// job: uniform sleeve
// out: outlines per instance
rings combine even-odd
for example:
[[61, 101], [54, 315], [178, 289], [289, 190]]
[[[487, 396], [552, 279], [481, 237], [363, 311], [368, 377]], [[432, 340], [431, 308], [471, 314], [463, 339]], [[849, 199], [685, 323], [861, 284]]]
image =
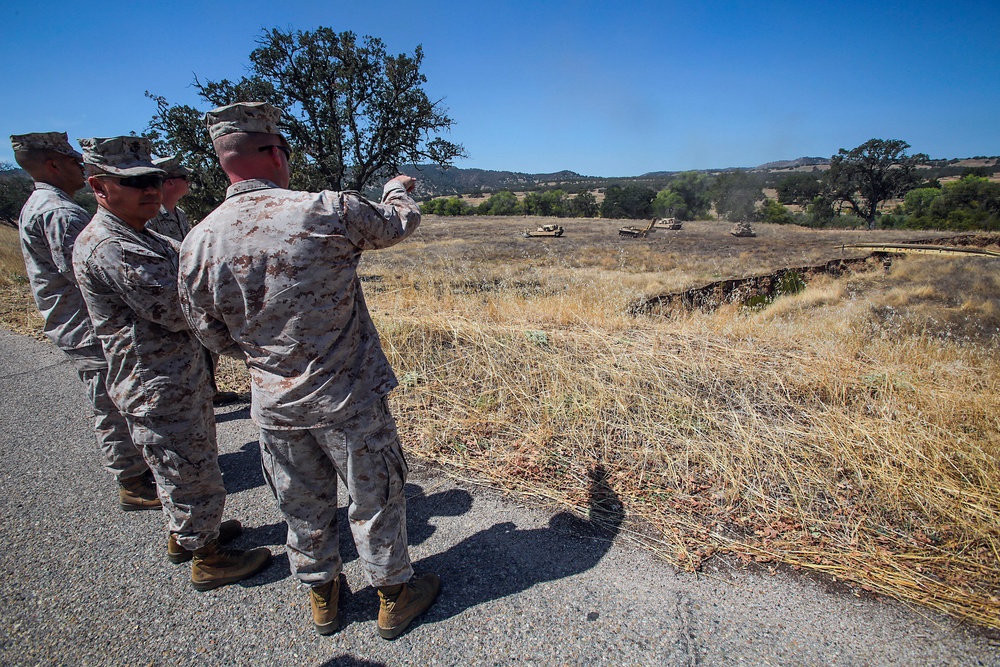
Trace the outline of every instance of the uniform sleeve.
[[216, 354], [224, 355], [243, 360], [245, 355], [231, 335], [227, 325], [216, 312], [213, 298], [204, 298], [208, 288], [203, 283], [203, 270], [200, 264], [182, 252], [178, 274], [179, 274], [177, 289], [182, 311], [189, 326], [204, 346]]
[[377, 204], [366, 199], [359, 192], [340, 192], [340, 211], [350, 239], [360, 250], [370, 250], [390, 247], [410, 236], [419, 225], [421, 218], [420, 210], [414, 200], [408, 196], [403, 186], [397, 181], [390, 181], [384, 188], [382, 203]]
[[178, 287], [180, 301], [184, 315], [188, 324], [204, 347], [219, 355], [224, 355], [238, 359], [243, 361], [244, 355], [240, 347], [232, 338], [226, 325], [192, 300], [192, 296], [182, 281]]
[[185, 236], [189, 233], [191, 229], [190, 222], [185, 212], [181, 207], [176, 207], [176, 212], [178, 220], [182, 235]]
[[140, 317], [157, 324], [171, 331], [186, 331], [189, 327], [181, 309], [177, 293], [177, 266], [175, 257], [157, 252], [147, 247], [121, 240], [101, 244], [95, 251], [90, 261], [100, 267], [102, 276], [108, 283], [109, 288], [133, 311]]
[[73, 268], [73, 251], [76, 238], [89, 222], [88, 218], [76, 211], [66, 208], [56, 208], [46, 214], [44, 222], [41, 226], [50, 252], [52, 261], [60, 273], [72, 284], [76, 284]]

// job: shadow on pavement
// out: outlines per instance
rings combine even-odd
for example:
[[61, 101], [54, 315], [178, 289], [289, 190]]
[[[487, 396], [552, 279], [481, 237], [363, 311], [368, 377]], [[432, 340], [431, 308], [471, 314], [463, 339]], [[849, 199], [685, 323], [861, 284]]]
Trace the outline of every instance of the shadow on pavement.
[[423, 488], [416, 484], [408, 483], [404, 489], [407, 501], [407, 536], [409, 545], [418, 545], [430, 538], [438, 528], [430, 523], [431, 517], [455, 517], [466, 513], [472, 508], [472, 495], [466, 491], [459, 489], [453, 489], [425, 496]]
[[[624, 518], [623, 508], [617, 496], [607, 483], [607, 474], [602, 465], [590, 470], [588, 519], [584, 519], [568, 512], [561, 512], [551, 518], [547, 528], [520, 530], [511, 522], [498, 523], [469, 537], [443, 552], [414, 563], [416, 573], [434, 572], [441, 577], [442, 587], [438, 600], [425, 614], [423, 622], [441, 621], [457, 615], [472, 607], [521, 592], [537, 584], [576, 575], [595, 566], [608, 552]], [[449, 491], [423, 498], [417, 496], [408, 501], [409, 527], [414, 533], [411, 543], [419, 543], [434, 531], [427, 521], [432, 515], [458, 515], [471, 507], [471, 497], [465, 491]], [[374, 588], [367, 587], [342, 596], [341, 600], [344, 622], [368, 622], [377, 616], [378, 600]]]
[[[217, 424], [237, 420], [245, 420], [250, 419], [250, 406], [247, 402], [244, 406], [237, 409], [226, 412], [216, 413], [215, 420]], [[216, 407], [216, 411], [220, 408]]]
[[620, 528], [624, 515], [622, 504], [607, 482], [607, 472], [603, 466], [595, 466], [589, 473], [588, 518], [584, 519], [568, 512], [561, 512], [552, 517], [547, 528], [520, 530], [511, 522], [497, 524], [470, 537], [444, 552], [425, 559], [416, 564], [417, 571], [438, 573], [442, 581], [442, 590], [438, 602], [427, 612], [426, 623], [450, 618], [480, 604], [517, 593], [540, 583], [576, 575], [593, 567], [605, 556]]
[[[428, 522], [432, 516], [456, 516], [466, 513], [472, 506], [472, 497], [467, 491], [455, 489], [424, 497], [422, 487], [408, 483], [405, 488], [408, 506], [408, 543], [412, 545], [421, 543], [430, 537], [437, 528]], [[287, 523], [280, 522], [256, 527], [245, 526], [243, 533], [233, 545], [238, 548], [247, 549], [262, 546], [274, 547], [286, 544]], [[359, 558], [350, 530], [346, 507], [340, 507], [337, 513], [340, 553], [344, 565]], [[250, 580], [251, 587], [279, 580], [290, 576], [287, 554], [281, 554], [275, 558], [262, 575], [263, 579], [256, 577]], [[241, 451], [250, 449], [256, 455], [256, 442], [250, 442]], [[243, 453], [228, 456], [236, 457], [244, 468]], [[228, 482], [231, 478], [224, 470], [224, 479]], [[273, 571], [281, 561], [281, 572]], [[232, 489], [227, 486], [228, 492], [233, 493]]]
[[385, 663], [369, 661], [355, 658], [347, 655], [332, 658], [322, 664], [318, 667], [388, 667]]
[[218, 458], [219, 465], [228, 496], [229, 495], [259, 487], [265, 485], [265, 480], [261, 465], [261, 455], [258, 441], [251, 441], [244, 444], [238, 452], [221, 454]]

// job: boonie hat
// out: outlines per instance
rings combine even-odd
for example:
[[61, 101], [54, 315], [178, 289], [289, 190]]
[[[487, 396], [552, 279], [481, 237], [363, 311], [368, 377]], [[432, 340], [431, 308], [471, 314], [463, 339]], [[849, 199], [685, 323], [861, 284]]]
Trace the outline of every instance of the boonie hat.
[[79, 143], [83, 149], [83, 161], [115, 176], [128, 177], [149, 174], [165, 174], [165, 171], [152, 163], [150, 140], [135, 136], [117, 136], [119, 137], [79, 139]]
[[181, 163], [179, 153], [172, 156], [154, 159], [153, 164], [166, 172], [166, 178], [173, 178], [191, 175], [192, 171]]
[[10, 136], [12, 147], [15, 152], [27, 150], [50, 150], [62, 154], [74, 157], [78, 160], [82, 159], [82, 155], [72, 147], [65, 132], [45, 132], [41, 133], [30, 133]]
[[240, 102], [220, 107], [206, 113], [204, 119], [206, 126], [213, 141], [224, 135], [240, 132], [245, 133], [259, 133], [277, 135], [281, 134], [278, 125], [283, 111], [266, 102]]

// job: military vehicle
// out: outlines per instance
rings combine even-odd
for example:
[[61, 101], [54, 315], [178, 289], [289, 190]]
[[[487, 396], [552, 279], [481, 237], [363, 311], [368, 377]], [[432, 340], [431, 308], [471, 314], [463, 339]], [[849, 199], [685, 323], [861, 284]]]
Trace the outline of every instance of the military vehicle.
[[547, 224], [538, 227], [535, 231], [525, 229], [523, 233], [525, 237], [559, 237], [563, 235], [564, 229], [562, 226], [554, 224]]
[[654, 218], [647, 227], [643, 228], [632, 226], [621, 227], [618, 232], [619, 236], [629, 238], [645, 238], [649, 233], [653, 232], [657, 220]]
[[654, 224], [654, 228], [657, 229], [678, 230], [682, 229], [682, 223], [675, 218], [671, 217], [669, 218], [665, 218], [657, 219]]
[[734, 236], [741, 237], [755, 237], [756, 235], [751, 225], [745, 222], [737, 222], [733, 227], [730, 233]]

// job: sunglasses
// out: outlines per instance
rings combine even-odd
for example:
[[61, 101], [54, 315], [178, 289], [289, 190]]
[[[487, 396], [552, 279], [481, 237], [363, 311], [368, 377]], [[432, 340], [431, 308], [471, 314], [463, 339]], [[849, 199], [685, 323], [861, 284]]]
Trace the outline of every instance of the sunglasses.
[[283, 152], [286, 156], [286, 160], [290, 160], [291, 152], [289, 148], [282, 145], [268, 145], [259, 147], [258, 151], [263, 152], [267, 151], [273, 148], [275, 148]]
[[103, 174], [97, 178], [117, 178], [120, 185], [130, 188], [143, 190], [150, 187], [157, 188], [161, 187], [164, 179], [160, 174], [146, 174], [138, 176], [124, 177], [117, 177], [113, 175]]

